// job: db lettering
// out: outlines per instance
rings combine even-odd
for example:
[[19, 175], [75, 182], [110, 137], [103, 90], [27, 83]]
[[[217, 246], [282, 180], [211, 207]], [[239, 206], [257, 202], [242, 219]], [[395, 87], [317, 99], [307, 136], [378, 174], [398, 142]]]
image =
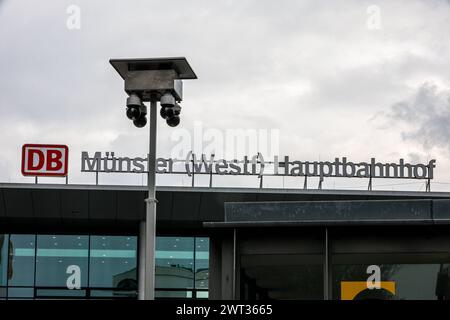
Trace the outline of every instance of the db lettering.
[[22, 152], [22, 174], [26, 176], [67, 176], [68, 147], [64, 145], [28, 145], [23, 145]]

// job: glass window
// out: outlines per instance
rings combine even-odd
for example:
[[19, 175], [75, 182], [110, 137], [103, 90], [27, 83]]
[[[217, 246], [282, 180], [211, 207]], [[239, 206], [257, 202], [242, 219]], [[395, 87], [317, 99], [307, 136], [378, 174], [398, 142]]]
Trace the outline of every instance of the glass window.
[[39, 299], [63, 298], [67, 297], [68, 298], [85, 298], [86, 296], [86, 290], [80, 290], [58, 289], [37, 289], [36, 292], [36, 298]]
[[195, 242], [193, 237], [156, 237], [156, 288], [164, 289], [165, 288], [194, 288], [194, 246]]
[[76, 285], [79, 283], [81, 287], [86, 287], [88, 275], [88, 236], [58, 235], [38, 235], [37, 240], [36, 277], [36, 285], [42, 287], [66, 287]]
[[20, 299], [30, 299], [34, 297], [34, 288], [31, 287], [27, 288], [21, 287], [19, 288], [8, 288], [8, 299], [13, 299], [11, 298]]
[[193, 295], [192, 291], [188, 291], [180, 290], [173, 291], [165, 290], [167, 291], [162, 290], [158, 290], [156, 291], [155, 292], [155, 298], [162, 299], [192, 299]]
[[111, 299], [124, 298], [133, 299], [137, 298], [137, 291], [135, 290], [124, 290], [120, 289], [122, 290], [92, 290], [90, 293], [91, 297], [98, 298], [104, 298]]
[[241, 255], [241, 262], [240, 285], [241, 300], [259, 300], [278, 299], [285, 300], [292, 299], [296, 300], [307, 299], [323, 300], [323, 259], [322, 255], [292, 254], [287, 255], [277, 254], [254, 254], [250, 255]]
[[355, 264], [337, 265], [333, 266], [333, 297], [336, 299], [353, 299], [357, 300], [364, 299], [395, 300], [423, 300], [450, 299], [450, 277], [449, 268], [450, 264], [443, 264], [435, 263], [421, 264], [404, 263], [400, 264], [384, 264], [376, 265], [380, 268], [381, 282], [381, 289], [367, 289], [367, 279], [373, 272], [367, 273], [367, 269], [371, 264]]
[[0, 234], [0, 286], [7, 286], [8, 270], [8, 253], [9, 239], [8, 235], [2, 234]]
[[35, 258], [35, 247], [36, 235], [23, 235], [16, 234], [10, 235], [9, 272], [9, 279], [8, 286], [34, 286]]
[[119, 288], [137, 290], [137, 237], [123, 236], [91, 236], [90, 253], [90, 272], [89, 283], [90, 287], [105, 288]]
[[209, 292], [207, 291], [197, 291], [196, 296], [197, 299], [208, 299], [209, 296]]
[[[0, 299], [23, 299], [78, 298], [137, 298], [137, 289], [138, 238], [134, 236], [43, 235], [8, 235], [0, 234]], [[209, 239], [189, 237], [156, 237], [156, 285], [158, 298], [208, 298], [209, 263]], [[79, 284], [80, 290], [70, 290], [78, 288]]]
[[195, 288], [200, 289], [208, 289], [209, 269], [209, 238], [195, 238]]

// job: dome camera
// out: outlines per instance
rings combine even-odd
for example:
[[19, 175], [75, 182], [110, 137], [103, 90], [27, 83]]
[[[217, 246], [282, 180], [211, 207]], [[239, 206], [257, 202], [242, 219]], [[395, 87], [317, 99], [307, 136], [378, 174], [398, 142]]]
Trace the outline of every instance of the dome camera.
[[160, 103], [162, 107], [167, 108], [171, 108], [175, 106], [175, 100], [174, 96], [170, 93], [165, 93], [165, 94], [161, 96]]
[[133, 121], [133, 123], [136, 127], [141, 128], [145, 126], [147, 122], [147, 118], [144, 116], [142, 116]]
[[180, 122], [180, 117], [177, 115], [173, 115], [175, 116], [166, 119], [166, 123], [171, 127], [176, 127]]
[[126, 113], [127, 117], [131, 120], [135, 120], [140, 117], [142, 110], [142, 105], [143, 107], [141, 100], [137, 94], [132, 93], [127, 99], [126, 104], [127, 108]]
[[174, 115], [180, 115], [181, 111], [181, 106], [177, 103], [174, 104], [176, 105], [172, 108], [173, 110]]

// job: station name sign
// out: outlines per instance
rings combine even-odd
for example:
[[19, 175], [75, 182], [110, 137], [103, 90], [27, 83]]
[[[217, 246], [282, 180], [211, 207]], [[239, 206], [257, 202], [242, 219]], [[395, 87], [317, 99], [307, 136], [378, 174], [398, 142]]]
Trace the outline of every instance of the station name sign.
[[[190, 151], [186, 158], [181, 160], [160, 158], [156, 160], [156, 172], [161, 174], [168, 173], [186, 174], [190, 176], [194, 174], [239, 175], [299, 176], [318, 177], [390, 178], [411, 179], [433, 179], [433, 171], [436, 166], [436, 160], [430, 160], [428, 164], [414, 164], [408, 163], [401, 159], [397, 162], [378, 162], [375, 158], [371, 158], [369, 162], [351, 162], [346, 157], [336, 158], [332, 161], [303, 161], [291, 160], [289, 156], [280, 157], [275, 155], [270, 161], [265, 161], [261, 154], [250, 157], [246, 156], [239, 160], [216, 159], [214, 155], [207, 156], [203, 154], [198, 157]], [[148, 172], [148, 157], [116, 157], [114, 152], [95, 152], [92, 157], [84, 150], [81, 155], [81, 172], [90, 172], [131, 173], [143, 173]]]

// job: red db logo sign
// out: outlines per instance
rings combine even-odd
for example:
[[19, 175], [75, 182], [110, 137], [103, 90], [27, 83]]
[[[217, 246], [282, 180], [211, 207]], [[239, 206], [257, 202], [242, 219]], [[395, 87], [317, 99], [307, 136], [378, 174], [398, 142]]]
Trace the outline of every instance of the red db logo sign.
[[23, 175], [28, 176], [67, 176], [68, 168], [68, 147], [64, 145], [55, 145], [33, 144], [25, 144], [22, 148], [22, 165], [21, 170]]

